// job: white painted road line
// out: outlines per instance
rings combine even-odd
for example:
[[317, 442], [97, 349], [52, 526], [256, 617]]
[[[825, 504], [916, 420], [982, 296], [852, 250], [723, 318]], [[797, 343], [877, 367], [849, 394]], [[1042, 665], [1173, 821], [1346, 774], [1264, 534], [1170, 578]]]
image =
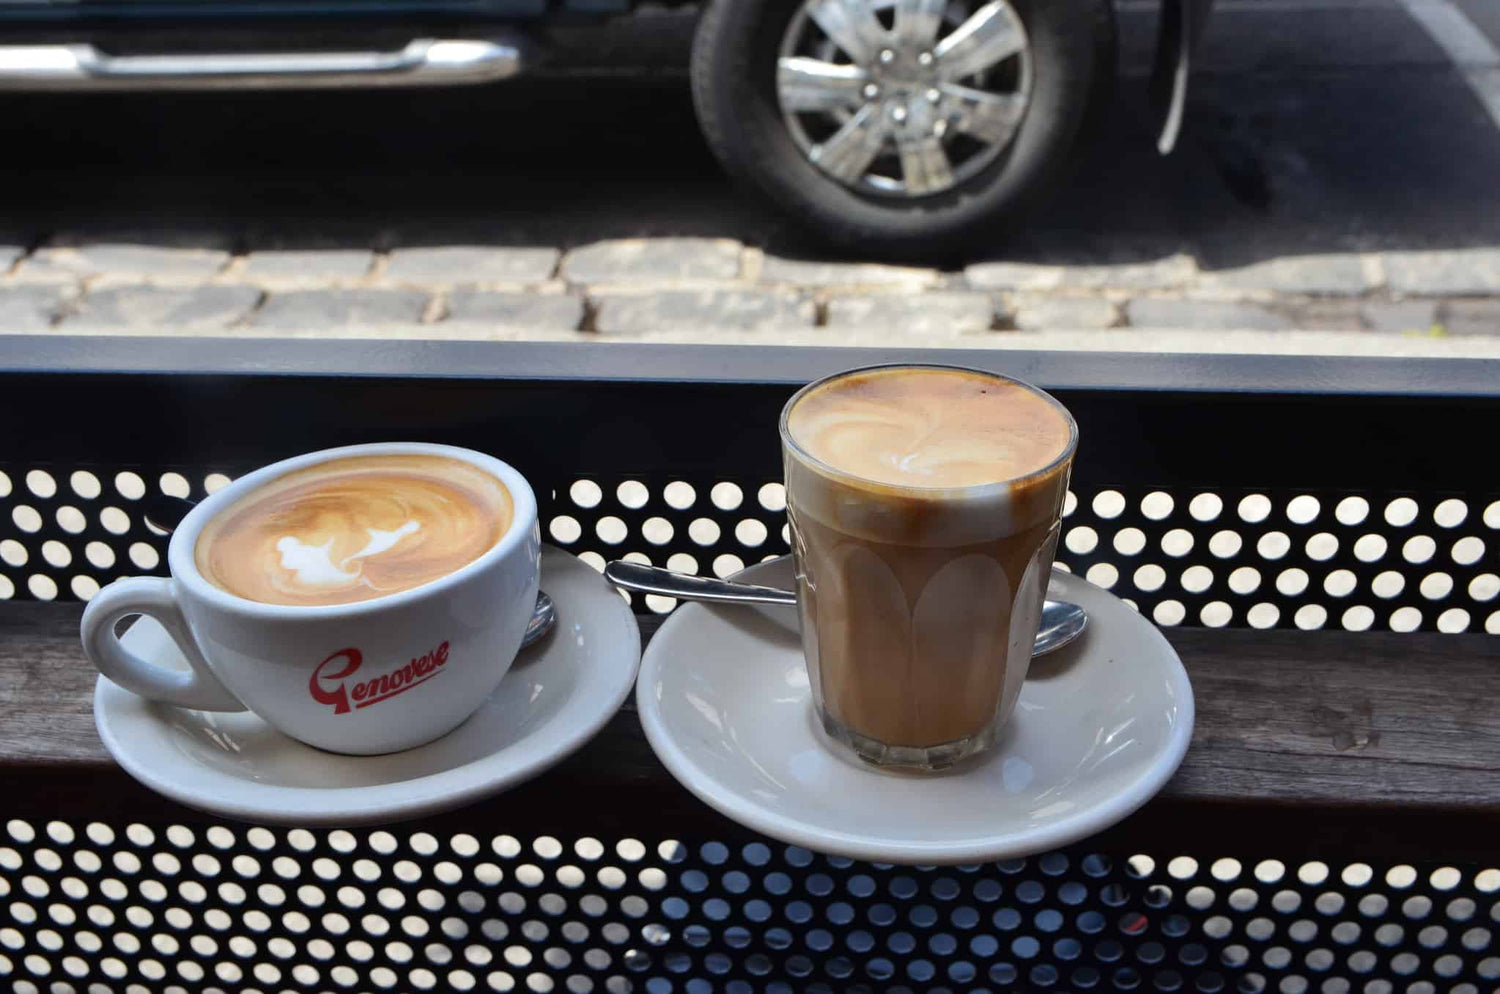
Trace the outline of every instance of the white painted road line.
[[1400, 0], [1401, 4], [1445, 52], [1488, 112], [1496, 127], [1500, 129], [1500, 52], [1485, 34], [1450, 0]]

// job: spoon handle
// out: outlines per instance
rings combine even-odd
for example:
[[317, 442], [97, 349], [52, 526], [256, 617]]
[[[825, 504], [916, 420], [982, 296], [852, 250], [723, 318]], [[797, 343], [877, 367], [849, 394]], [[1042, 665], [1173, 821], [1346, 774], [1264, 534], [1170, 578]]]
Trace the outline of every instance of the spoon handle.
[[[795, 592], [775, 588], [691, 575], [621, 560], [608, 563], [604, 570], [604, 577], [615, 586], [635, 591], [687, 600], [727, 603], [755, 603], [795, 606], [797, 601]], [[1046, 655], [1071, 643], [1082, 634], [1088, 622], [1088, 614], [1078, 605], [1068, 601], [1044, 600], [1038, 631], [1033, 646], [1033, 656]]]
[[796, 606], [797, 600], [794, 592], [775, 588], [690, 575], [666, 569], [623, 561], [610, 562], [605, 568], [604, 575], [613, 585], [630, 590], [688, 600], [728, 603], [757, 603]]

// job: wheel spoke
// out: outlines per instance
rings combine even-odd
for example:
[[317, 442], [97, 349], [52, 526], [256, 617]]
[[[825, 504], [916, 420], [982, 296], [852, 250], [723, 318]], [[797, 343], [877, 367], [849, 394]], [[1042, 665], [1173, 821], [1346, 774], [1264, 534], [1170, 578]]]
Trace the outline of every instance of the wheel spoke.
[[862, 91], [869, 78], [868, 73], [859, 66], [836, 64], [805, 57], [784, 57], [779, 60], [777, 83], [780, 100], [783, 110], [789, 113], [813, 112], [858, 107], [864, 102]]
[[900, 142], [899, 150], [906, 190], [909, 195], [921, 195], [942, 191], [952, 186], [954, 182], [951, 166], [941, 141], [936, 136], [920, 139]]
[[1007, 145], [1023, 118], [1027, 102], [1026, 98], [1018, 94], [997, 94], [949, 83], [942, 86], [944, 112], [956, 128], [988, 144]]
[[868, 65], [886, 44], [888, 35], [866, 0], [815, 0], [808, 9], [809, 15], [818, 25], [856, 64]]
[[947, 0], [897, 0], [895, 10], [895, 38], [898, 44], [909, 48], [930, 49], [934, 43], [947, 6]]
[[811, 155], [813, 161], [844, 182], [852, 184], [859, 180], [882, 150], [887, 136], [883, 116], [875, 105], [867, 105], [859, 111], [825, 142], [813, 148]]
[[958, 80], [974, 75], [1025, 49], [1026, 43], [1024, 29], [1008, 4], [1001, 0], [994, 0], [981, 8], [938, 44], [934, 52], [942, 78], [950, 80]]

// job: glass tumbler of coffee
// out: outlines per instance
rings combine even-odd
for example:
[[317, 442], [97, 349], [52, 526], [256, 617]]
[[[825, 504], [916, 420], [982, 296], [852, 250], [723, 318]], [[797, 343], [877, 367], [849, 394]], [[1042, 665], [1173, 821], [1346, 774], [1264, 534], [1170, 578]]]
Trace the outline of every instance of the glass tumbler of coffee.
[[1066, 409], [1048, 394], [1021, 381], [978, 370], [932, 365], [892, 365], [853, 370], [812, 383], [789, 400], [779, 421], [803, 643], [818, 720], [830, 736], [873, 765], [938, 770], [990, 748], [1013, 709], [1027, 672], [1057, 543], [1077, 438], [1076, 424]]

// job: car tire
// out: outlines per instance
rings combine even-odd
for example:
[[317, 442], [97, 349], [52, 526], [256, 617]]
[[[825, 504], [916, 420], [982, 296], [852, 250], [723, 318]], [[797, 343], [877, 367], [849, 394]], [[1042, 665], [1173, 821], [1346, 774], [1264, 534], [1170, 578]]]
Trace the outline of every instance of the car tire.
[[777, 68], [785, 34], [805, 0], [710, 0], [698, 25], [690, 68], [697, 116], [709, 144], [727, 171], [827, 242], [867, 254], [903, 257], [929, 257], [961, 251], [982, 235], [992, 239], [1042, 200], [1049, 188], [1066, 175], [1111, 93], [1115, 64], [1115, 28], [1111, 0], [1008, 0], [1024, 26], [1031, 58], [1030, 103], [1007, 145], [983, 168], [946, 189], [926, 195], [886, 196], [846, 184], [818, 167], [793, 137], [777, 93]]

